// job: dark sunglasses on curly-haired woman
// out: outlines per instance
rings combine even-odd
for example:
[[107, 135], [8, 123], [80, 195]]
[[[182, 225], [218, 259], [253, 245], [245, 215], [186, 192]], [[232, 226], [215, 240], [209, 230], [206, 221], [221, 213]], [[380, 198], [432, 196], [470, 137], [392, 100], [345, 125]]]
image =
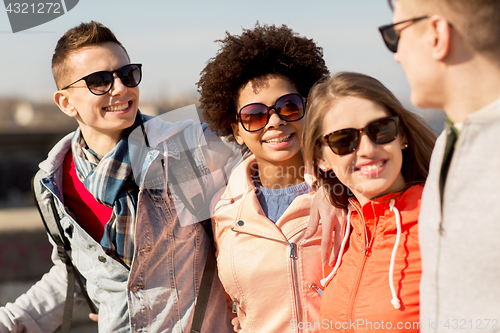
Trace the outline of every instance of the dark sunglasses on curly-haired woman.
[[253, 132], [261, 130], [268, 124], [270, 117], [270, 111], [275, 110], [276, 114], [283, 120], [289, 122], [297, 121], [303, 118], [305, 114], [305, 98], [296, 93], [291, 93], [279, 97], [273, 105], [269, 107], [267, 105], [260, 103], [253, 103], [243, 106], [239, 111], [237, 115], [237, 120], [239, 120], [245, 130], [249, 132]]

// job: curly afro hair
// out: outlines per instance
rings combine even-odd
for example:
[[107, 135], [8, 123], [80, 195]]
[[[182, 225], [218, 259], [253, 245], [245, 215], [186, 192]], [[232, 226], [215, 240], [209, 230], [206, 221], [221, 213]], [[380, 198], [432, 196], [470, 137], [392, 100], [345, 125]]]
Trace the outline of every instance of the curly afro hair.
[[210, 59], [208, 63], [201, 73], [201, 77], [197, 85], [200, 96], [200, 106], [202, 110], [204, 119], [212, 130], [219, 134], [233, 140], [231, 124], [236, 123], [237, 105], [240, 91], [246, 84], [254, 79], [271, 74], [286, 76], [296, 87], [301, 96], [307, 96], [312, 86], [320, 79], [327, 76], [329, 72], [324, 61], [322, 48], [317, 46], [313, 40], [301, 37], [285, 25], [279, 27], [266, 25], [261, 26], [257, 23], [253, 30], [245, 29], [240, 36], [230, 34], [226, 31], [226, 39], [216, 41], [223, 45], [215, 57]]

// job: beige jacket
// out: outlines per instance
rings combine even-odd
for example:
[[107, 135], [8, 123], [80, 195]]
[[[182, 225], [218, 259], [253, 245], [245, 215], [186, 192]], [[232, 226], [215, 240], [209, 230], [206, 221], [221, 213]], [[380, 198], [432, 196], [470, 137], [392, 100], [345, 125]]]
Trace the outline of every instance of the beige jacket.
[[256, 170], [255, 159], [252, 155], [233, 171], [229, 180], [228, 186], [216, 204], [213, 220], [217, 247], [218, 272], [224, 287], [233, 302], [232, 310], [236, 312], [244, 332], [319, 332], [319, 318], [320, 296], [318, 289], [322, 275], [322, 268], [320, 254], [321, 226], [312, 238], [305, 240], [303, 235], [309, 219], [309, 211], [315, 193], [301, 195], [295, 199], [275, 224], [265, 216], [256, 195], [256, 189], [251, 177], [252, 170]]

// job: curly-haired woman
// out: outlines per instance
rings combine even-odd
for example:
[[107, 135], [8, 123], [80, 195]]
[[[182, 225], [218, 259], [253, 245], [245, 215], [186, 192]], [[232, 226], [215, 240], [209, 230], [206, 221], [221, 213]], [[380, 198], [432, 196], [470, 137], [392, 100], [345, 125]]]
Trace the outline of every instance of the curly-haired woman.
[[203, 115], [210, 128], [219, 134], [248, 147], [253, 154], [233, 171], [226, 188], [214, 202], [214, 231], [217, 248], [219, 276], [232, 302], [232, 311], [237, 313], [242, 332], [319, 332], [320, 280], [322, 276], [320, 253], [320, 231], [313, 237], [305, 240], [303, 236], [307, 223], [313, 194], [308, 184], [304, 182], [304, 166], [301, 148], [301, 139], [304, 126], [305, 97], [314, 83], [328, 74], [321, 49], [312, 40], [298, 35], [286, 26], [261, 26], [257, 24], [254, 29], [246, 30], [240, 35], [227, 34], [217, 55], [208, 62], [198, 84]]

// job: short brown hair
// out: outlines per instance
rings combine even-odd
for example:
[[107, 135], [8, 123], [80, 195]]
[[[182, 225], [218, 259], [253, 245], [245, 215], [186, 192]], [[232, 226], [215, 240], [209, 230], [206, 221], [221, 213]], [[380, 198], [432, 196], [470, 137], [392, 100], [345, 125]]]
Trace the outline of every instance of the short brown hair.
[[[418, 14], [426, 14], [430, 15], [435, 14], [440, 14], [446, 17], [452, 25], [460, 34], [465, 41], [476, 51], [487, 54], [490, 53], [497, 56], [500, 51], [500, 1], [496, 0], [396, 0], [403, 2], [411, 2], [414, 7], [418, 7], [432, 12], [423, 12]], [[388, 0], [391, 9], [394, 0]]]
[[[424, 183], [427, 178], [430, 158], [436, 137], [428, 125], [417, 115], [405, 109], [393, 94], [379, 81], [367, 75], [349, 72], [341, 72], [332, 77], [317, 84], [312, 88], [308, 99], [307, 114], [303, 142], [304, 158], [308, 166], [321, 185], [325, 185], [329, 192], [330, 201], [334, 206], [345, 209], [348, 205], [349, 191], [332, 172], [324, 172], [317, 167], [316, 158], [322, 146], [320, 139], [323, 133], [322, 124], [326, 113], [341, 99], [345, 97], [357, 97], [372, 101], [383, 107], [391, 114], [399, 117], [400, 132], [409, 147], [403, 150], [403, 162], [401, 171], [405, 181], [405, 188], [420, 183]], [[338, 186], [342, 187], [341, 195], [336, 195], [341, 191], [335, 190]]]
[[226, 38], [218, 41], [222, 46], [215, 57], [211, 59], [201, 73], [201, 78], [197, 84], [200, 92], [200, 106], [203, 112], [203, 116], [209, 127], [220, 135], [233, 137], [231, 124], [236, 123], [237, 104], [241, 88], [249, 82], [257, 78], [262, 78], [272, 75], [282, 76], [290, 80], [302, 96], [306, 97], [311, 87], [321, 78], [329, 74], [323, 56], [323, 51], [313, 40], [300, 36], [284, 24], [280, 27], [256, 24], [253, 30], [244, 29], [242, 35], [232, 35], [226, 32]]
[[67, 74], [70, 70], [69, 65], [67, 61], [69, 56], [76, 51], [83, 47], [102, 44], [108, 42], [112, 42], [118, 44], [124, 50], [128, 58], [128, 54], [123, 46], [117, 39], [111, 30], [102, 24], [94, 21], [87, 23], [83, 23], [67, 31], [58, 41], [52, 59], [52, 73], [58, 89], [62, 86], [61, 81]]

